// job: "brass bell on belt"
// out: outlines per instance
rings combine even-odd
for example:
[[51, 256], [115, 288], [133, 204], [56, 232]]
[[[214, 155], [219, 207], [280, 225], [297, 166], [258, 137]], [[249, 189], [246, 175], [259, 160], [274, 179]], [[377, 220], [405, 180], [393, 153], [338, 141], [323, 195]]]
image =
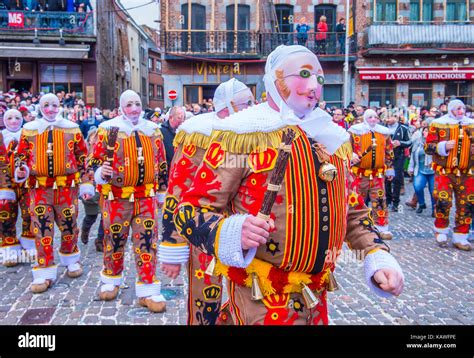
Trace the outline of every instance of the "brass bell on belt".
[[255, 301], [257, 300], [261, 300], [265, 297], [264, 296], [260, 288], [258, 281], [258, 275], [257, 277], [256, 273], [252, 273], [252, 282], [251, 295], [251, 299]]
[[311, 289], [306, 284], [302, 283], [302, 294], [308, 308], [312, 309], [312, 308], [316, 307], [319, 301], [318, 299]]
[[110, 201], [115, 199], [113, 193], [111, 189], [108, 194], [108, 200]]
[[129, 198], [129, 202], [134, 202], [135, 201], [134, 197], [134, 193], [132, 193]]
[[207, 267], [205, 274], [209, 276], [213, 276], [216, 264], [216, 259], [213, 257], [211, 261]]
[[329, 276], [329, 280], [328, 284], [327, 289], [329, 292], [333, 292], [339, 289], [337, 282], [333, 273], [334, 272], [330, 272]]
[[334, 181], [337, 176], [337, 169], [333, 164], [326, 162], [324, 162], [321, 166], [318, 174], [321, 179], [327, 182], [331, 182]]

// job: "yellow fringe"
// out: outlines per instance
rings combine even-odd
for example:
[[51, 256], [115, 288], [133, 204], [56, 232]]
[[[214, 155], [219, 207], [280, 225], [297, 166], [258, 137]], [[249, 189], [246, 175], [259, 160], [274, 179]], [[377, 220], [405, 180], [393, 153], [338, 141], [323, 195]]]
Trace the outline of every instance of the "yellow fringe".
[[[82, 134], [79, 127], [75, 128], [66, 128], [68, 129], [60, 128], [55, 128], [55, 129], [63, 132], [69, 134], [73, 134], [80, 133]], [[33, 130], [23, 129], [21, 134], [28, 137], [38, 135], [38, 131], [37, 130]]]
[[211, 142], [216, 141], [220, 142], [224, 151], [234, 153], [245, 154], [249, 154], [253, 152], [261, 153], [268, 149], [268, 147], [277, 148], [280, 146], [283, 132], [289, 128], [293, 129], [296, 132], [295, 139], [300, 135], [300, 132], [296, 126], [289, 126], [287, 127], [281, 128], [272, 132], [256, 132], [239, 134], [231, 131], [214, 131], [211, 137]]
[[[445, 129], [456, 128], [459, 126], [456, 124], [445, 124], [437, 123], [433, 123], [429, 125], [432, 127], [438, 128], [441, 129]], [[471, 124], [467, 126], [470, 128], [474, 128], [474, 124]]]
[[[250, 288], [252, 285], [251, 273], [257, 273], [260, 288], [264, 296], [268, 296], [277, 293], [268, 277], [269, 273], [273, 265], [267, 262], [255, 258], [246, 269], [248, 276], [245, 281], [245, 286]], [[282, 293], [300, 293], [302, 289], [301, 283], [304, 283], [308, 285], [312, 283], [310, 274], [299, 272], [289, 272], [288, 279], [289, 283], [285, 286]], [[229, 267], [224, 265], [217, 259], [215, 270], [216, 275], [222, 275], [228, 278], [228, 273]], [[320, 281], [322, 287], [329, 282], [330, 269], [327, 269], [323, 274]]]
[[207, 149], [211, 141], [210, 142], [211, 137], [204, 135], [205, 134], [194, 132], [196, 133], [189, 134], [184, 131], [179, 131], [176, 135], [173, 142], [173, 146], [176, 147], [183, 144], [183, 145], [187, 145], [191, 144], [195, 145], [195, 146], [203, 149]]

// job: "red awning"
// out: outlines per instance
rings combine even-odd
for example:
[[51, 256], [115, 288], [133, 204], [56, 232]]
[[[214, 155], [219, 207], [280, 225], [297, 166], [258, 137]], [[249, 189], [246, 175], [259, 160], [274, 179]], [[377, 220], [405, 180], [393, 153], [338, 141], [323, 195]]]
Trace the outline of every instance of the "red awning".
[[434, 81], [457, 80], [474, 80], [474, 67], [457, 67], [453, 66], [454, 67], [396, 67], [384, 68], [380, 67], [364, 68], [358, 68], [360, 80], [384, 80], [407, 81]]

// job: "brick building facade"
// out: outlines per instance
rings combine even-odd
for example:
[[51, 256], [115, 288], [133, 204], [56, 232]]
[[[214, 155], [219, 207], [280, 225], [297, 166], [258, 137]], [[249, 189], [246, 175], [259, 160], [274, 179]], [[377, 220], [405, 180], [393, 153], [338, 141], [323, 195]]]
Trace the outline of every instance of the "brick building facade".
[[[193, 0], [183, 0], [179, 1], [163, 0], [161, 4], [161, 25], [162, 43], [164, 55], [162, 63], [165, 95], [170, 88], [178, 92], [178, 103], [199, 103], [204, 99], [212, 98], [214, 91], [218, 84], [234, 76], [245, 83], [254, 91], [256, 98], [260, 99], [264, 90], [263, 78], [266, 56], [280, 44], [297, 44], [298, 40], [295, 32], [297, 24], [303, 16], [311, 29], [305, 45], [318, 55], [326, 75], [326, 83], [324, 97], [326, 101], [335, 105], [341, 105], [343, 98], [343, 69], [344, 55], [335, 30], [337, 21], [345, 15], [345, 2], [334, 0], [322, 1], [300, 0], [272, 1], [264, 0]], [[321, 15], [326, 15], [329, 30], [326, 41], [322, 45], [315, 40], [314, 29]], [[356, 59], [355, 40], [350, 47], [350, 60], [353, 65]], [[165, 98], [165, 106], [170, 106], [172, 102]]]
[[413, 104], [420, 106], [438, 105], [447, 99], [455, 97], [460, 98], [469, 104], [473, 105], [474, 80], [474, 0], [380, 0], [368, 1], [364, 0], [357, 3], [355, 19], [360, 52], [355, 75], [355, 94], [356, 102], [366, 105], [391, 105], [401, 107]]

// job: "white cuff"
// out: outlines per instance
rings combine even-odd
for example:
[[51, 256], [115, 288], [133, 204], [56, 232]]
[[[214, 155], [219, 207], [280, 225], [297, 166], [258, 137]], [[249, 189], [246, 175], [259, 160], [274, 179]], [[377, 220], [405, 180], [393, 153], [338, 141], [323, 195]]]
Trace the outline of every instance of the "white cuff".
[[469, 241], [468, 240], [469, 234], [459, 233], [453, 233], [452, 240], [452, 244], [457, 243], [465, 245], [469, 245]]
[[25, 178], [21, 179], [18, 178], [17, 173], [19, 169], [20, 168], [16, 168], [14, 174], [14, 180], [15, 182], [20, 184], [26, 181], [28, 178], [30, 174], [30, 170], [29, 170], [28, 166], [27, 166], [23, 164], [22, 166], [21, 164], [21, 168], [24, 168], [26, 170], [27, 174]]
[[28, 250], [34, 250], [36, 251], [35, 239], [33, 238], [29, 238], [21, 237], [20, 240], [21, 245], [23, 249]]
[[249, 265], [255, 256], [257, 249], [253, 248], [249, 249], [245, 257], [243, 253], [241, 240], [242, 228], [244, 221], [249, 215], [240, 215], [236, 214], [226, 218], [222, 224], [219, 237], [215, 239], [219, 240], [218, 245], [218, 251], [216, 255], [221, 262], [225, 265], [234, 267], [245, 268]]
[[100, 167], [95, 171], [94, 176], [95, 183], [101, 185], [108, 184], [108, 181], [104, 180], [101, 175], [102, 171], [102, 167]]
[[0, 189], [0, 200], [3, 200], [16, 201], [16, 194], [14, 190], [10, 189]]
[[37, 267], [36, 267], [32, 269], [33, 279], [35, 280], [40, 279], [47, 280], [47, 279], [55, 281], [57, 277], [57, 265], [56, 265], [45, 268]]
[[385, 172], [385, 176], [388, 177], [393, 177], [395, 176], [395, 172], [394, 169], [387, 169]]
[[182, 264], [186, 263], [189, 259], [189, 250], [190, 250], [188, 245], [173, 246], [165, 245], [160, 245], [158, 252], [158, 259], [160, 263], [175, 264]]
[[71, 254], [62, 254], [60, 251], [59, 254], [60, 264], [63, 266], [68, 266], [76, 263], [79, 262], [80, 258], [80, 250], [79, 252]]
[[165, 199], [166, 195], [166, 192], [158, 192], [157, 194], [157, 198], [159, 205], [164, 204]]
[[434, 227], [434, 231], [435, 233], [444, 234], [448, 235], [450, 232], [450, 228], [448, 227], [444, 228], [440, 228]]
[[104, 284], [108, 284], [116, 286], [121, 286], [123, 282], [124, 279], [123, 274], [115, 276], [108, 276], [101, 272], [100, 275], [100, 281]]
[[375, 225], [376, 229], [381, 233], [384, 233], [389, 232], [389, 228], [388, 230], [389, 226], [387, 225], [383, 226]]
[[370, 289], [379, 296], [382, 297], [387, 298], [392, 296], [392, 294], [384, 291], [375, 284], [372, 280], [372, 278], [377, 271], [384, 268], [390, 268], [395, 270], [400, 273], [404, 281], [404, 276], [402, 270], [397, 261], [392, 255], [387, 252], [383, 250], [378, 250], [366, 256], [364, 262], [364, 266], [366, 282]]
[[449, 155], [446, 150], [446, 141], [442, 141], [437, 144], [437, 153], [441, 156], [445, 156], [445, 157]]
[[161, 282], [158, 281], [151, 284], [145, 284], [140, 282], [136, 282], [135, 287], [136, 292], [136, 296], [140, 298], [142, 297], [157, 296], [161, 295]]
[[79, 197], [81, 197], [85, 194], [90, 194], [88, 195], [94, 196], [95, 194], [95, 186], [90, 183], [84, 183], [80, 185], [79, 192]]

